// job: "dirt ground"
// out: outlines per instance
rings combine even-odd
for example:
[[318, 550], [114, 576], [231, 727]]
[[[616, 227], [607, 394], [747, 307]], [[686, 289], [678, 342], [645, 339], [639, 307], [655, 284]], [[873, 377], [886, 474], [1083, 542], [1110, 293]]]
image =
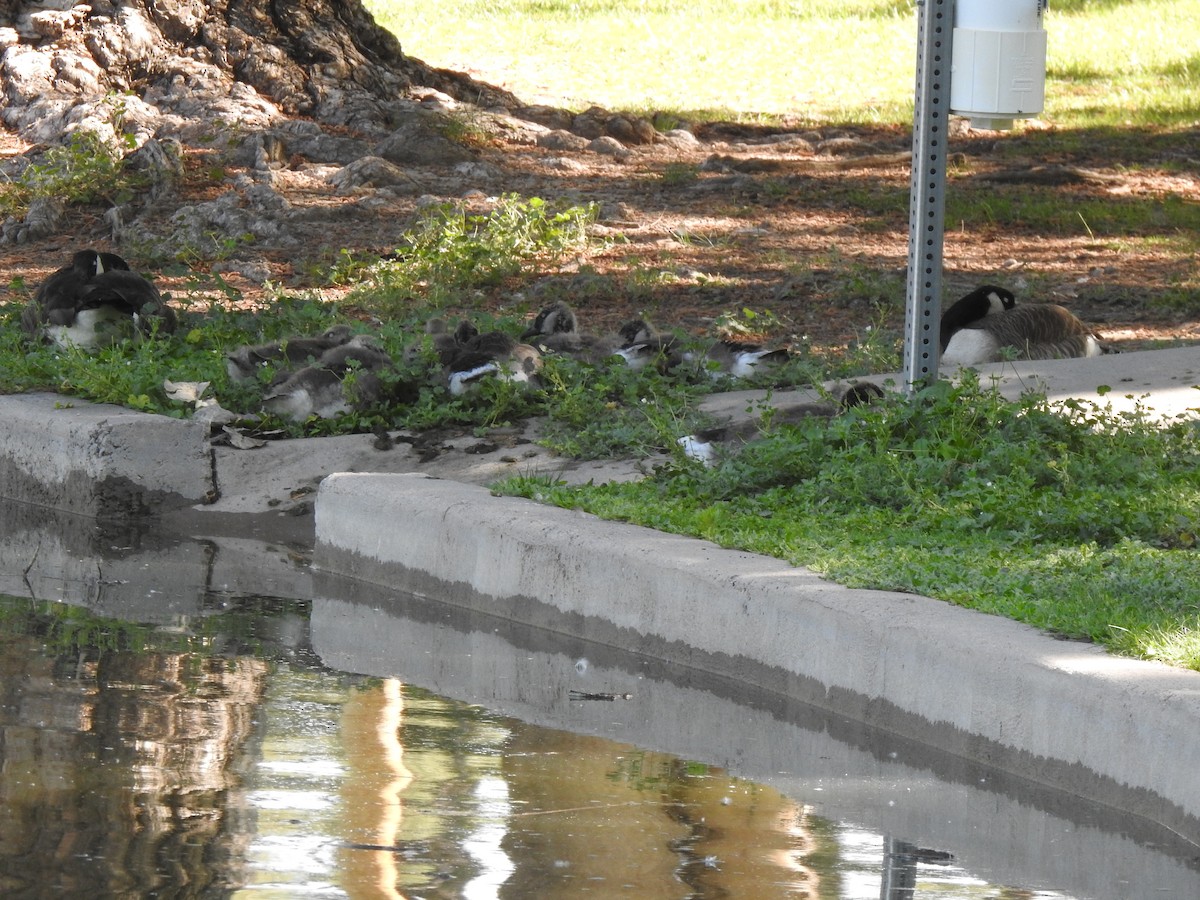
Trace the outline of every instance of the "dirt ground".
[[[340, 195], [327, 180], [332, 166], [293, 155], [268, 175], [270, 186], [304, 217], [283, 243], [262, 240], [240, 245], [225, 258], [189, 258], [196, 272], [217, 271], [251, 303], [264, 297], [263, 274], [287, 290], [309, 290], [336, 301], [347, 289], [329, 286], [326, 275], [341, 250], [386, 255], [425, 200], [468, 197], [477, 206], [502, 193], [597, 202], [602, 212], [588, 251], [549, 272], [531, 274], [479, 298], [479, 305], [531, 314], [537, 304], [537, 282], [549, 275], [567, 279], [584, 327], [599, 332], [637, 314], [695, 334], [710, 333], [722, 315], [752, 308], [774, 338], [806, 339], [814, 346], [845, 346], [871, 328], [903, 329], [910, 138], [908, 129], [707, 125], [641, 146], [555, 145], [545, 125], [504, 116], [488, 118], [469, 165], [411, 167], [411, 190], [362, 188]], [[963, 131], [953, 139], [945, 246], [945, 284], [950, 298], [980, 283], [1006, 284], [1023, 300], [1052, 301], [1069, 306], [1117, 350], [1200, 342], [1200, 270], [1188, 243], [1170, 232], [1101, 233], [1068, 211], [1092, 203], [1196, 205], [1200, 199], [1200, 162], [1188, 156], [1186, 134], [1149, 142], [1134, 161], [1114, 155], [1114, 144], [1054, 141], [1036, 127], [1005, 134]], [[76, 249], [87, 245], [122, 252], [175, 296], [220, 295], [202, 279], [137, 257], [136, 248], [113, 245], [103, 206], [72, 209], [67, 229], [36, 242], [0, 248], [0, 301], [18, 302]], [[188, 147], [185, 176], [151, 214], [169, 244], [168, 218], [174, 209], [236, 190], [239, 176], [253, 175], [202, 147]], [[1023, 226], [996, 210], [1034, 192], [1067, 211], [1055, 231]], [[29, 148], [10, 134], [0, 134], [0, 156], [13, 156]]]

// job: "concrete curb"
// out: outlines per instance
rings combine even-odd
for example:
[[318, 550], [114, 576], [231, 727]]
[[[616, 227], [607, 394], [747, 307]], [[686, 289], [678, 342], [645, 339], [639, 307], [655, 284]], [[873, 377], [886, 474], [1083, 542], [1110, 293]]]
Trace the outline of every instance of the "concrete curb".
[[42, 393], [0, 397], [0, 495], [18, 501], [99, 519], [117, 519], [150, 516], [207, 501], [215, 492], [211, 451], [207, 442], [207, 426], [199, 422], [150, 415], [115, 406], [77, 402], [55, 394]]
[[926, 744], [1158, 822], [1191, 841], [1200, 840], [1200, 675], [1151, 663], [1114, 658], [1094, 647], [1057, 641], [1025, 626], [914, 595], [843, 588], [773, 559], [512, 498], [494, 497], [484, 488], [412, 475], [337, 474], [322, 482], [316, 507], [316, 564], [320, 569], [675, 662], [792, 697]]

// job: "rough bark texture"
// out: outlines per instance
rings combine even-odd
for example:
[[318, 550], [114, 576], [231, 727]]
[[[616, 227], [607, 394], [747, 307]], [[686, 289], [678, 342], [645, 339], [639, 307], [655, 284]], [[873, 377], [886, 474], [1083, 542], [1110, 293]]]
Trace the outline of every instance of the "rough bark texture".
[[197, 138], [224, 122], [241, 130], [269, 127], [288, 117], [308, 117], [328, 125], [345, 126], [370, 137], [388, 132], [413, 109], [421, 86], [483, 106], [517, 106], [517, 100], [505, 91], [403, 56], [398, 40], [377, 25], [358, 0], [96, 0], [88, 5], [72, 5], [71, 0], [0, 0], [0, 80], [4, 124], [27, 140], [52, 143], [79, 125], [103, 132], [119, 96], [123, 125], [146, 136]]

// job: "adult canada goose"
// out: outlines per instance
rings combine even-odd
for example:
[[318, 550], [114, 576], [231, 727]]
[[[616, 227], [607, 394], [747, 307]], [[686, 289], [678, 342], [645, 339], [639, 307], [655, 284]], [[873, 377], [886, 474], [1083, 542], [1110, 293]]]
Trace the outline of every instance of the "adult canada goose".
[[950, 339], [956, 331], [990, 315], [1012, 309], [1015, 305], [1015, 296], [1005, 288], [989, 285], [982, 285], [958, 300], [943, 312], [940, 321], [940, 350], [944, 352]]
[[126, 339], [137, 339], [156, 330], [161, 334], [174, 332], [177, 315], [164, 302], [155, 286], [140, 275], [131, 271], [127, 262], [116, 254], [85, 249], [75, 253], [70, 264], [57, 270], [42, 283], [22, 314], [22, 326], [28, 334], [64, 347], [72, 346], [87, 350], [104, 348]]
[[518, 383], [536, 383], [542, 362], [540, 353], [535, 347], [521, 342], [502, 332], [494, 331], [481, 334], [473, 339], [457, 354], [446, 367], [449, 390], [453, 396], [462, 396], [477, 386], [482, 379], [490, 377]]
[[269, 412], [294, 422], [303, 422], [311, 417], [330, 418], [357, 409], [361, 409], [383, 400], [384, 382], [379, 373], [393, 364], [390, 356], [368, 335], [357, 335], [344, 343], [326, 350], [316, 362], [279, 378], [264, 394], [263, 407]]
[[1022, 305], [987, 315], [960, 328], [951, 335], [942, 354], [942, 362], [947, 365], [970, 366], [1011, 358], [1027, 360], [1092, 357], [1108, 352], [1088, 327], [1066, 308], [1053, 304]]
[[339, 324], [330, 327], [320, 335], [294, 337], [274, 342], [240, 347], [226, 355], [226, 369], [231, 379], [240, 382], [254, 380], [261, 369], [269, 365], [278, 365], [289, 369], [316, 361], [327, 351], [350, 341], [353, 335], [350, 325]]
[[598, 363], [613, 355], [619, 343], [617, 339], [580, 332], [576, 314], [565, 301], [557, 301], [542, 309], [520, 338], [546, 352], [566, 354], [593, 363]]
[[770, 431], [784, 425], [795, 425], [812, 418], [829, 419], [852, 407], [870, 404], [884, 396], [883, 389], [871, 382], [855, 382], [848, 386], [835, 401], [819, 401], [772, 409], [769, 414], [716, 426], [678, 439], [678, 444], [686, 456], [710, 466], [741, 449], [744, 445], [760, 438]]

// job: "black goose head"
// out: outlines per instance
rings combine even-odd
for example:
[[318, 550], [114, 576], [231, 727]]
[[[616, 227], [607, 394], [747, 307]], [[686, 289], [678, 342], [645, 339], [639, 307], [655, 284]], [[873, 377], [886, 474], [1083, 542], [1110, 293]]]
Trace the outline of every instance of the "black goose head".
[[88, 249], [78, 251], [73, 255], [71, 265], [58, 270], [55, 275], [62, 273], [69, 272], [84, 281], [88, 281], [105, 272], [120, 270], [125, 271], [130, 271], [130, 267], [126, 260], [118, 255], [113, 253]]
[[1015, 305], [1015, 296], [1005, 288], [993, 285], [982, 285], [958, 300], [943, 313], [940, 322], [940, 348], [944, 351], [954, 332], [989, 315], [1012, 309]]
[[36, 302], [45, 310], [75, 308], [97, 277], [105, 273], [117, 271], [130, 272], [129, 264], [118, 255], [88, 249], [74, 253], [70, 264], [60, 268], [50, 275], [39, 287], [35, 295]]

